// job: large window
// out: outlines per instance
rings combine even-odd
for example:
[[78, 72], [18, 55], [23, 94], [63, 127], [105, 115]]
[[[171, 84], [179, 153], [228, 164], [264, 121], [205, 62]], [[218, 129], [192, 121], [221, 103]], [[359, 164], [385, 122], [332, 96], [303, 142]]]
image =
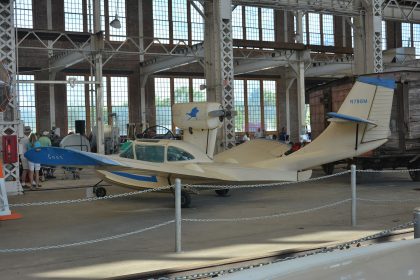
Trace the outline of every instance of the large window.
[[267, 131], [277, 131], [277, 108], [276, 104], [277, 100], [276, 87], [276, 82], [271, 80], [234, 80], [234, 87], [235, 109], [237, 113], [235, 119], [235, 132], [256, 132], [260, 128]]
[[174, 78], [174, 103], [188, 103], [190, 98], [189, 97], [190, 90], [189, 87], [189, 79], [187, 78]]
[[[315, 13], [308, 13], [302, 16], [302, 40], [303, 44], [315, 45], [334, 46], [334, 21], [332, 15]], [[297, 18], [295, 17], [294, 27], [294, 31], [297, 32]]]
[[129, 122], [128, 101], [128, 77], [110, 77], [111, 85], [111, 92], [110, 90], [111, 98], [111, 104], [109, 104], [112, 110], [112, 112], [115, 116], [116, 123], [113, 123], [113, 125], [118, 127], [121, 135], [127, 135], [127, 123]]
[[275, 81], [263, 81], [263, 89], [264, 111], [264, 118], [265, 116], [264, 129], [267, 131], [276, 131], [277, 129], [277, 121], [276, 98], [276, 85]]
[[64, 0], [64, 10], [65, 26], [65, 30], [68, 31], [82, 32], [85, 31], [84, 29], [83, 14], [83, 0]]
[[326, 46], [334, 46], [334, 31], [333, 16], [331, 15], [324, 14], [322, 15], [323, 33], [323, 45]]
[[241, 132], [245, 131], [245, 125], [246, 121], [245, 116], [246, 115], [245, 104], [244, 80], [239, 80], [235, 79], [234, 82], [234, 104], [235, 110], [237, 113], [235, 117], [235, 131]]
[[[126, 2], [123, 0], [105, 0], [101, 1], [100, 12], [100, 18], [101, 30], [105, 31], [105, 35], [112, 41], [121, 41], [125, 40], [126, 34]], [[67, 31], [82, 32], [93, 32], [93, 0], [64, 0], [64, 10], [65, 30]], [[118, 29], [110, 26], [106, 22], [111, 22], [115, 17], [117, 14], [122, 27]]]
[[[75, 84], [73, 85], [67, 84], [66, 93], [67, 91], [67, 114], [68, 128], [68, 132], [75, 132], [75, 120], [86, 120], [86, 105], [85, 86], [82, 84]], [[84, 76], [67, 76], [67, 79], [75, 79], [78, 81], [84, 81]]]
[[402, 23], [401, 25], [402, 41], [402, 47], [415, 47], [416, 57], [420, 56], [420, 24], [408, 23]]
[[[103, 97], [103, 116], [104, 124], [111, 124], [118, 127], [121, 135], [126, 135], [127, 131], [126, 126], [129, 121], [128, 104], [128, 77], [103, 77], [102, 85]], [[67, 101], [68, 131], [75, 131], [75, 120], [85, 120], [87, 125], [87, 130], [92, 129], [96, 124], [96, 102], [95, 85], [86, 86], [82, 84], [77, 84], [73, 86], [67, 84]], [[74, 78], [80, 81], [88, 80], [93, 81], [94, 77], [82, 76], [67, 76], [67, 80]]]
[[240, 39], [262, 41], [275, 41], [274, 22], [274, 10], [267, 8], [261, 8], [245, 6], [237, 6], [232, 13], [232, 31], [234, 39]]
[[[156, 118], [156, 124], [167, 128], [172, 130], [172, 126], [171, 97], [170, 78], [154, 78], [155, 90], [155, 96]], [[164, 129], [158, 129], [157, 133], [162, 133]]]
[[387, 38], [386, 25], [386, 21], [382, 21], [382, 29], [381, 33], [382, 39], [382, 50], [386, 50], [387, 48]]
[[261, 95], [260, 80], [247, 80], [247, 97], [248, 105], [247, 103], [248, 115], [248, 131], [252, 132], [256, 132], [260, 128], [262, 127], [261, 122]]
[[154, 37], [156, 38], [156, 42], [167, 44], [171, 43], [176, 44], [195, 44], [204, 40], [204, 20], [201, 14], [203, 13], [203, 5], [198, 1], [191, 2], [186, 0], [153, 0], [153, 23]]
[[17, 78], [18, 82], [17, 87], [17, 93], [20, 113], [20, 117], [24, 122], [25, 126], [30, 126], [34, 133], [37, 129], [36, 124], [36, 112], [35, 91], [35, 87], [33, 83], [20, 83], [19, 80], [34, 80], [34, 75], [18, 75]]
[[243, 34], [243, 7], [241, 6], [236, 6], [232, 12], [232, 35], [233, 39], [242, 39], [244, 38]]
[[14, 16], [15, 23], [15, 27], [20, 28], [33, 28], [33, 19], [32, 4], [32, 0], [15, 0], [14, 5], [14, 10], [15, 18]]
[[206, 84], [205, 79], [192, 79], [193, 89], [193, 102], [206, 102], [207, 100], [207, 98], [206, 89], [202, 87]]
[[110, 41], [124, 41], [126, 38], [126, 1], [118, 0], [108, 0], [108, 10], [104, 9], [107, 7], [102, 8], [101, 14], [104, 17], [108, 16], [108, 21], [111, 22], [117, 14], [119, 20], [121, 24], [121, 28], [114, 28], [108, 25], [105, 29], [108, 30], [109, 36]]
[[[205, 79], [187, 78], [162, 78], [158, 77], [154, 78], [155, 92], [156, 121], [156, 125], [163, 126], [174, 131], [172, 124], [172, 112], [171, 105], [175, 103], [201, 102], [205, 102], [207, 98], [205, 87]], [[158, 128], [156, 132], [161, 133], [166, 132], [162, 129]]]

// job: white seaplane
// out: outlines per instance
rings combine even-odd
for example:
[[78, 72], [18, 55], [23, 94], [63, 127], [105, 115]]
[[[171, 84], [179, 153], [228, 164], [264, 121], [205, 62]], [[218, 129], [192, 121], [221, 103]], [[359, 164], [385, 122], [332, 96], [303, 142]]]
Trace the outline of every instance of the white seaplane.
[[[180, 178], [184, 184], [229, 184], [262, 183], [305, 180], [311, 177], [311, 168], [327, 163], [360, 155], [378, 147], [387, 141], [392, 103], [395, 84], [394, 80], [366, 77], [360, 77], [351, 90], [338, 112], [328, 114], [331, 123], [324, 132], [313, 141], [294, 153], [288, 154], [290, 146], [279, 142], [260, 139], [250, 141], [220, 153], [214, 154], [218, 129], [222, 126], [224, 117], [228, 114], [218, 103], [194, 103], [174, 104], [173, 109], [173, 123], [184, 131], [183, 140], [159, 139], [144, 139], [132, 141], [119, 155], [106, 156], [97, 154], [52, 147], [33, 149], [24, 154], [31, 161], [49, 165], [74, 166], [93, 166], [101, 179], [110, 183], [135, 189], [154, 188], [173, 184], [176, 177]], [[184, 190], [182, 194], [182, 205], [187, 208], [191, 201], [190, 191]], [[220, 195], [226, 195], [228, 190], [215, 190]], [[96, 189], [96, 195], [105, 195], [104, 190]]]

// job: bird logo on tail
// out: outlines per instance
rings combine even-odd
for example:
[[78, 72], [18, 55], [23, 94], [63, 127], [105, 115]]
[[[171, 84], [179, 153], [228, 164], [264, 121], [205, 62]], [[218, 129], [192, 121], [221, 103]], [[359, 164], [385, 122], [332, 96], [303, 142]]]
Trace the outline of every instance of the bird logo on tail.
[[200, 110], [196, 107], [192, 108], [191, 112], [185, 114], [189, 117], [188, 120], [189, 120], [193, 118], [197, 119], [197, 115]]

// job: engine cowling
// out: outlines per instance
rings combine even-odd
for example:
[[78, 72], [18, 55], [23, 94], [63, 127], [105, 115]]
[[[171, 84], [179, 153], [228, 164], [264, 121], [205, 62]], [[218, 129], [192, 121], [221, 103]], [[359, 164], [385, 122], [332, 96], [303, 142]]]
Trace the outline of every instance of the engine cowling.
[[193, 102], [189, 103], [184, 103], [174, 104], [172, 108], [173, 116], [173, 121], [176, 126], [184, 130], [189, 128], [196, 129], [212, 130], [221, 127], [223, 119], [217, 116], [209, 116], [215, 114], [209, 114], [212, 112], [219, 111], [223, 110], [219, 103], [201, 102]]

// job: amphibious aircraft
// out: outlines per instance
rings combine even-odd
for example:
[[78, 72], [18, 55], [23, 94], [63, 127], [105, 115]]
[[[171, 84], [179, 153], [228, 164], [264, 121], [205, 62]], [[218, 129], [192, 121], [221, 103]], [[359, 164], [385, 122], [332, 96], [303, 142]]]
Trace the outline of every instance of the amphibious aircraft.
[[[326, 130], [313, 141], [294, 153], [285, 153], [290, 149], [289, 145], [274, 141], [260, 139], [252, 140], [220, 153], [214, 154], [218, 129], [228, 113], [218, 103], [194, 103], [174, 104], [173, 109], [173, 123], [184, 131], [183, 140], [161, 139], [142, 139], [133, 141], [118, 155], [109, 156], [52, 147], [32, 149], [24, 155], [31, 161], [51, 165], [74, 166], [94, 166], [99, 178], [117, 185], [133, 188], [153, 188], [173, 184], [176, 177], [180, 178], [184, 184], [223, 184], [230, 183], [241, 184], [258, 182], [263, 183], [283, 181], [300, 181], [311, 177], [311, 168], [322, 164], [363, 154], [381, 145], [387, 141], [393, 95], [395, 84], [394, 80], [366, 77], [359, 77], [338, 112], [328, 114], [330, 123]], [[188, 190], [183, 190], [182, 203], [185, 208], [190, 204], [191, 198]], [[220, 195], [225, 195], [228, 191], [223, 189], [215, 191]], [[97, 190], [96, 195], [105, 195], [102, 189]]]

